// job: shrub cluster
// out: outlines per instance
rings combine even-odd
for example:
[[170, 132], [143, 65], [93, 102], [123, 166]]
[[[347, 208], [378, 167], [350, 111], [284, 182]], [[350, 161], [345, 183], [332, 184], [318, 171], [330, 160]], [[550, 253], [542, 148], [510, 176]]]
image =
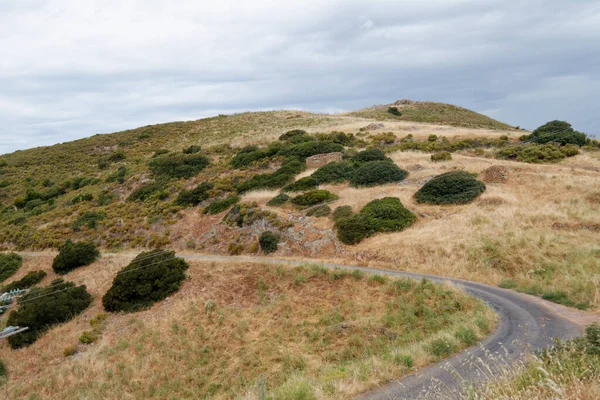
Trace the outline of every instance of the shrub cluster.
[[351, 162], [345, 161], [340, 162], [335, 162], [327, 164], [314, 172], [311, 176], [314, 180], [320, 184], [329, 183], [341, 183], [349, 180], [352, 176], [355, 170], [354, 166]]
[[562, 159], [579, 154], [579, 151], [577, 147], [573, 145], [569, 145], [561, 146], [555, 143], [548, 143], [539, 145], [535, 144], [508, 146], [497, 152], [496, 156], [500, 159], [516, 160], [517, 161], [529, 163], [549, 163], [561, 161]]
[[49, 202], [58, 197], [66, 193], [66, 188], [62, 187], [54, 186], [44, 191], [40, 192], [33, 189], [27, 189], [25, 196], [17, 197], [14, 202], [15, 207], [19, 209], [27, 208], [31, 209], [36, 206], [32, 206], [32, 202], [37, 202], [38, 205]]
[[331, 141], [308, 141], [283, 147], [277, 154], [287, 157], [296, 157], [300, 159], [304, 159], [314, 155], [335, 152], [342, 152], [345, 148], [340, 144]]
[[289, 195], [282, 193], [269, 200], [266, 204], [268, 206], [280, 206], [284, 204], [290, 199]]
[[416, 202], [440, 205], [445, 204], [464, 204], [469, 203], [485, 191], [486, 187], [484, 183], [477, 180], [470, 173], [463, 171], [453, 171], [436, 176], [415, 193]]
[[97, 223], [105, 219], [106, 215], [104, 212], [91, 211], [87, 211], [79, 216], [72, 224], [72, 228], [75, 232], [80, 231], [83, 226], [85, 226], [89, 229], [96, 229]]
[[37, 271], [32, 271], [27, 274], [22, 278], [20, 280], [14, 281], [2, 287], [2, 292], [7, 292], [16, 289], [26, 289], [31, 287], [37, 284], [43, 280], [47, 275], [46, 271], [39, 270]]
[[143, 184], [132, 192], [127, 199], [129, 201], [144, 201], [152, 197], [155, 193], [159, 193], [163, 191], [164, 187], [164, 183], [154, 182], [149, 182]]
[[337, 221], [343, 218], [350, 217], [353, 213], [351, 206], [345, 205], [341, 206], [338, 206], [333, 212], [332, 217], [334, 221]]
[[389, 113], [395, 116], [402, 116], [402, 114], [397, 107], [389, 107], [387, 111]]
[[188, 264], [181, 258], [176, 258], [173, 251], [154, 250], [147, 252], [142, 252], [128, 265], [115, 276], [112, 286], [102, 298], [104, 309], [110, 312], [116, 312], [121, 311], [132, 312], [148, 308], [153, 304], [165, 298], [178, 290], [185, 277], [185, 272], [188, 268]]
[[305, 191], [317, 188], [319, 184], [313, 177], [309, 176], [310, 177], [305, 177], [298, 180], [284, 187], [281, 191], [288, 192], [298, 192]]
[[355, 171], [350, 179], [351, 185], [356, 187], [363, 186], [369, 187], [388, 183], [399, 182], [405, 179], [408, 174], [408, 172], [400, 168], [392, 162], [386, 161], [373, 161], [362, 165]]
[[179, 193], [177, 198], [175, 204], [183, 206], [196, 206], [205, 200], [209, 198], [209, 191], [215, 186], [211, 183], [207, 183], [203, 182], [192, 190], [183, 190]]
[[267, 231], [262, 233], [259, 239], [259, 243], [261, 248], [265, 254], [269, 254], [275, 252], [277, 249], [280, 238], [278, 235], [270, 231]]
[[378, 232], [391, 232], [404, 230], [415, 222], [416, 217], [413, 213], [406, 209], [398, 198], [387, 197], [382, 199], [374, 200], [369, 203], [357, 214], [353, 214], [347, 209], [339, 210], [335, 225], [338, 239], [346, 244], [356, 244], [365, 238], [370, 236]]
[[111, 182], [117, 182], [121, 184], [123, 184], [125, 180], [125, 177], [127, 173], [127, 168], [124, 166], [120, 166], [115, 172], [107, 177], [106, 182], [110, 183]]
[[21, 266], [23, 261], [21, 256], [15, 253], [0, 253], [0, 283], [7, 279], [15, 273]]
[[581, 146], [585, 145], [588, 141], [586, 134], [574, 130], [569, 122], [554, 120], [543, 125], [534, 130], [531, 135], [525, 135], [521, 137], [522, 141], [532, 142], [537, 144], [556, 143], [561, 145], [570, 144]]
[[20, 299], [20, 304], [17, 310], [11, 312], [7, 322], [8, 326], [25, 326], [30, 328], [26, 331], [9, 337], [8, 341], [12, 348], [18, 348], [27, 346], [35, 342], [43, 333], [54, 325], [66, 322], [78, 315], [90, 305], [92, 298], [84, 286], [77, 286], [72, 282], [67, 282], [59, 279], [52, 282], [52, 284], [42, 289], [29, 293]]
[[152, 159], [149, 164], [149, 167], [152, 173], [156, 176], [162, 176], [170, 178], [190, 178], [196, 175], [203, 169], [208, 166], [210, 162], [209, 158], [204, 155], [196, 153], [197, 154], [169, 154]]
[[359, 152], [351, 159], [356, 162], [361, 163], [373, 161], [382, 161], [387, 159], [387, 158], [382, 150], [376, 148], [372, 148]]
[[55, 272], [59, 274], [65, 274], [74, 269], [82, 266], [86, 266], [94, 262], [100, 255], [100, 254], [96, 247], [93, 243], [83, 242], [79, 242], [75, 243], [69, 240], [68, 240], [60, 247], [59, 254], [54, 258], [52, 267]]
[[235, 205], [223, 218], [223, 222], [230, 225], [234, 224], [240, 227], [251, 225], [256, 221], [267, 218], [271, 220], [277, 218], [276, 214], [261, 209], [255, 201], [251, 203], [244, 203]]
[[197, 153], [201, 151], [201, 146], [199, 145], [192, 145], [182, 151], [184, 155], [185, 154], [193, 154]]
[[248, 146], [241, 149], [231, 161], [230, 164], [233, 168], [237, 168], [237, 169], [245, 167], [257, 161], [274, 156], [275, 156], [281, 147], [278, 145], [271, 145], [264, 149], [260, 149], [256, 146]]
[[291, 159], [286, 159], [278, 170], [272, 173], [262, 174], [256, 175], [239, 185], [237, 189], [240, 194], [251, 190], [280, 188], [292, 181], [295, 175], [305, 170], [306, 166], [306, 162], [293, 158]]
[[299, 136], [303, 136], [307, 134], [306, 131], [302, 130], [291, 130], [287, 132], [278, 137], [280, 141], [287, 141], [293, 138], [295, 138]]
[[326, 190], [320, 190], [312, 190], [297, 196], [291, 199], [292, 203], [300, 207], [307, 207], [330, 201], [336, 200], [338, 197], [334, 194]]
[[431, 155], [431, 161], [434, 162], [448, 161], [452, 160], [452, 156], [450, 152], [444, 151], [440, 151], [442, 152], [437, 152]]
[[239, 202], [240, 198], [235, 195], [231, 195], [226, 198], [216, 200], [210, 203], [204, 210], [204, 214], [217, 214], [226, 210], [233, 205]]

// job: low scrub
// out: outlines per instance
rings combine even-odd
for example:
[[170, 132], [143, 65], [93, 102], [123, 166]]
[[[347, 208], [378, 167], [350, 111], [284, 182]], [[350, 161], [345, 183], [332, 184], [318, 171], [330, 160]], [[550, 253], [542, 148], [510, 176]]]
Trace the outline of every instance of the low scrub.
[[382, 161], [387, 159], [384, 152], [381, 149], [373, 148], [362, 151], [358, 153], [354, 156], [352, 158], [353, 161], [360, 163], [375, 161]]
[[66, 322], [78, 315], [91, 304], [92, 298], [84, 286], [77, 286], [72, 282], [67, 282], [59, 279], [52, 282], [52, 284], [42, 289], [31, 292], [20, 299], [18, 309], [10, 313], [7, 322], [8, 326], [30, 327], [27, 331], [9, 337], [8, 342], [13, 349], [27, 346], [35, 342], [43, 333], [54, 325]]
[[144, 184], [143, 184], [132, 192], [127, 199], [129, 201], [144, 201], [152, 197], [156, 194], [164, 190], [164, 184], [157, 182], [149, 182]]
[[571, 145], [560, 146], [559, 144], [552, 143], [538, 145], [538, 144], [519, 145], [509, 146], [502, 149], [496, 153], [497, 158], [502, 159], [512, 160], [529, 163], [551, 163], [558, 162], [566, 158], [579, 154], [579, 150], [577, 146]]
[[343, 161], [339, 162], [330, 163], [320, 168], [311, 175], [314, 180], [320, 184], [329, 183], [341, 183], [349, 180], [352, 176], [355, 170], [354, 166], [351, 162]]
[[281, 193], [270, 200], [265, 204], [268, 206], [280, 206], [286, 203], [290, 198], [290, 196], [284, 193]]
[[6, 292], [17, 289], [26, 289], [31, 287], [41, 282], [47, 275], [46, 271], [39, 270], [37, 271], [32, 271], [28, 273], [22, 278], [16, 281], [14, 281], [2, 287], [2, 291]]
[[77, 242], [77, 243], [67, 240], [65, 244], [60, 247], [59, 254], [53, 259], [52, 267], [55, 272], [59, 274], [65, 274], [76, 268], [89, 265], [95, 261], [100, 255], [99, 251], [93, 243], [85, 242]]
[[2, 253], [0, 256], [0, 282], [4, 281], [14, 274], [21, 266], [23, 261], [21, 256], [15, 253]]
[[472, 201], [485, 191], [486, 187], [484, 183], [477, 180], [470, 173], [463, 171], [452, 171], [435, 177], [416, 192], [415, 197], [418, 202], [438, 205], [453, 204], [465, 204]]
[[298, 192], [305, 191], [317, 188], [319, 184], [313, 177], [309, 176], [310, 177], [305, 177], [298, 180], [284, 187], [281, 191], [288, 192]]
[[204, 214], [217, 214], [222, 212], [226, 210], [241, 200], [239, 197], [240, 196], [232, 195], [223, 199], [219, 199], [212, 202], [204, 209]]
[[174, 251], [155, 250], [147, 252], [142, 252], [128, 265], [120, 271], [114, 279], [111, 287], [102, 298], [102, 303], [106, 311], [113, 312], [125, 311], [132, 312], [149, 308], [153, 304], [164, 299], [171, 294], [177, 291], [185, 277], [185, 272], [188, 268], [188, 264], [181, 258], [176, 258]]
[[307, 134], [306, 131], [297, 129], [295, 130], [291, 130], [279, 136], [279, 140], [282, 141], [287, 141], [291, 139], [295, 138], [299, 136], [303, 136]]
[[345, 148], [340, 144], [329, 141], [310, 141], [297, 144], [290, 145], [283, 148], [277, 154], [287, 157], [296, 157], [300, 159], [305, 159], [308, 157], [319, 154], [338, 152], [342, 152]]
[[329, 206], [325, 205], [319, 205], [308, 210], [306, 214], [306, 216], [313, 217], [324, 217], [330, 215], [332, 210]]
[[400, 168], [392, 162], [386, 161], [376, 161], [363, 164], [354, 172], [350, 180], [351, 185], [357, 187], [368, 187], [391, 183], [399, 182], [405, 179], [408, 174], [408, 172]]
[[333, 212], [332, 217], [334, 221], [337, 221], [343, 218], [350, 217], [353, 213], [352, 207], [347, 205], [343, 205], [336, 208]]
[[154, 176], [160, 176], [170, 178], [185, 178], [187, 179], [193, 177], [210, 164], [209, 158], [204, 155], [196, 153], [197, 154], [169, 154], [152, 159], [149, 164], [149, 167]]
[[306, 162], [296, 159], [286, 159], [278, 170], [272, 173], [256, 175], [239, 185], [237, 189], [240, 194], [251, 190], [268, 189], [274, 189], [283, 187], [292, 181], [296, 175], [305, 170], [306, 166]]
[[318, 204], [335, 200], [338, 198], [336, 195], [326, 190], [319, 190], [317, 189], [304, 193], [293, 198], [291, 200], [292, 203], [300, 207], [306, 207], [313, 206]]
[[81, 230], [84, 226], [90, 229], [96, 229], [98, 223], [106, 218], [106, 213], [102, 212], [92, 211], [87, 211], [79, 216], [72, 224], [72, 229], [77, 232]]
[[259, 239], [259, 243], [261, 248], [265, 254], [269, 254], [275, 252], [277, 249], [280, 240], [280, 236], [270, 231], [267, 231], [262, 233]]
[[434, 162], [439, 162], [448, 161], [452, 160], [452, 156], [450, 152], [444, 151], [440, 152], [437, 152], [431, 155], [431, 161]]
[[183, 206], [196, 206], [205, 200], [209, 199], [209, 191], [215, 186], [211, 183], [203, 183], [191, 190], [183, 190], [179, 193], [177, 198], [175, 204]]

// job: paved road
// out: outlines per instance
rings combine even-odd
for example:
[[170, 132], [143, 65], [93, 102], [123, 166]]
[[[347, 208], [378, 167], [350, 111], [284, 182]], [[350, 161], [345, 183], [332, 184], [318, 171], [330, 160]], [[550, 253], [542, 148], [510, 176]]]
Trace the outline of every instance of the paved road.
[[[428, 398], [433, 399], [460, 399], [460, 382], [482, 383], [494, 375], [494, 369], [499, 368], [523, 358], [528, 352], [546, 347], [552, 344], [553, 338], [568, 339], [581, 335], [581, 328], [573, 322], [556, 313], [541, 300], [511, 291], [479, 283], [458, 279], [406, 272], [328, 263], [317, 263], [329, 268], [342, 268], [352, 270], [360, 270], [366, 273], [377, 273], [395, 277], [403, 277], [417, 279], [427, 278], [435, 282], [450, 282], [463, 288], [467, 292], [489, 304], [499, 314], [499, 322], [495, 331], [481, 343], [448, 359], [357, 397], [357, 400], [379, 400]], [[265, 257], [258, 257], [178, 254], [178, 256], [191, 260], [256, 262], [276, 264], [298, 265], [316, 262], [310, 261], [277, 259]], [[36, 256], [42, 253], [22, 252], [23, 255]], [[487, 360], [483, 366], [480, 360]]]
[[[357, 397], [361, 400], [415, 399], [420, 398], [443, 399], [460, 399], [459, 382], [464, 380], [476, 384], [489, 379], [495, 369], [523, 358], [527, 352], [547, 347], [552, 344], [553, 338], [568, 339], [581, 335], [581, 329], [577, 325], [555, 313], [541, 301], [512, 291], [470, 281], [406, 272], [328, 263], [318, 263], [329, 268], [341, 268], [398, 277], [418, 279], [426, 278], [436, 282], [450, 282], [463, 288], [467, 292], [489, 304], [499, 314], [499, 322], [495, 331], [480, 344], [439, 363], [432, 365], [413, 374]], [[264, 257], [245, 257], [177, 254], [178, 256], [192, 260], [262, 262], [274, 264], [298, 265], [307, 263], [306, 261], [275, 259]], [[483, 366], [481, 360], [487, 360]]]

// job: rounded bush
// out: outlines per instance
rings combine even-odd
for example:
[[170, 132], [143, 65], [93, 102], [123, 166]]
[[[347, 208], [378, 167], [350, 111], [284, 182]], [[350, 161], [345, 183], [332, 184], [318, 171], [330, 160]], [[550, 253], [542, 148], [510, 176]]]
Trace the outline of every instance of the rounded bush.
[[440, 205], [447, 204], [465, 204], [472, 201], [485, 191], [486, 187], [484, 183], [477, 180], [470, 174], [464, 171], [454, 171], [439, 175], [428, 182], [415, 194], [416, 202]]
[[338, 239], [344, 244], [353, 245], [358, 243], [370, 235], [370, 231], [366, 217], [360, 214], [354, 214], [348, 217], [339, 219], [335, 225]]
[[87, 308], [91, 304], [92, 298], [84, 286], [77, 286], [72, 282], [67, 282], [60, 279], [54, 281], [47, 287], [28, 294], [21, 298], [19, 308], [10, 314], [7, 322], [7, 326], [28, 326], [29, 330], [9, 337], [8, 341], [12, 348], [25, 347], [35, 342], [43, 332], [49, 329], [54, 325], [67, 322]]
[[265, 254], [269, 254], [274, 252], [277, 250], [278, 244], [280, 239], [278, 235], [270, 231], [267, 231], [262, 233], [259, 239], [259, 243], [261, 248]]
[[286, 186], [282, 190], [285, 192], [297, 192], [315, 189], [320, 184], [313, 177], [309, 176], [310, 177], [305, 177], [298, 180]]
[[434, 162], [448, 161], [452, 160], [452, 156], [450, 152], [444, 151], [440, 151], [442, 152], [437, 152], [431, 155], [431, 161]]
[[195, 188], [191, 190], [182, 190], [179, 194], [175, 202], [175, 204], [183, 206], [196, 206], [204, 200], [208, 199], [209, 195], [208, 191], [212, 189], [214, 185], [211, 183], [202, 183]]
[[284, 204], [290, 199], [289, 195], [282, 193], [269, 200], [266, 204], [268, 206], [280, 206]]
[[58, 274], [65, 274], [76, 268], [89, 265], [95, 261], [100, 255], [100, 254], [96, 247], [93, 243], [85, 242], [79, 242], [75, 243], [67, 240], [64, 245], [60, 247], [59, 254], [54, 258], [52, 266], [53, 270]]
[[297, 129], [295, 130], [291, 130], [279, 136], [279, 140], [282, 141], [286, 141], [292, 138], [299, 136], [306, 135], [306, 131]]
[[217, 214], [226, 210], [232, 206], [240, 201], [240, 197], [235, 195], [231, 195], [228, 197], [223, 199], [219, 199], [212, 202], [204, 209], [204, 214]]
[[338, 162], [330, 163], [320, 168], [311, 175], [312, 178], [320, 184], [327, 183], [339, 183], [344, 182], [350, 179], [355, 169], [351, 162], [344, 161], [342, 162]]
[[296, 205], [302, 207], [307, 207], [334, 200], [336, 200], [338, 197], [332, 193], [326, 190], [313, 190], [297, 196], [291, 199], [291, 202]]
[[357, 162], [364, 163], [362, 162], [379, 161], [386, 160], [385, 154], [381, 149], [373, 148], [362, 151], [355, 155], [352, 159]]
[[106, 311], [113, 312], [123, 311], [132, 312], [148, 308], [153, 304], [165, 298], [178, 290], [185, 277], [185, 272], [188, 268], [188, 264], [181, 258], [176, 258], [174, 251], [153, 250], [148, 252], [142, 252], [128, 265], [115, 276], [111, 287], [102, 298], [102, 302]]
[[170, 178], [190, 178], [196, 175], [203, 169], [208, 166], [210, 162], [209, 158], [204, 155], [197, 153], [193, 154], [168, 154], [154, 158], [150, 161], [149, 166], [152, 173], [156, 176], [162, 176]]
[[333, 213], [332, 217], [334, 221], [337, 221], [343, 218], [350, 217], [353, 213], [351, 206], [345, 205], [336, 208], [333, 212]]
[[23, 261], [21, 256], [15, 253], [2, 253], [0, 256], [0, 282], [2, 282], [14, 274], [21, 266]]
[[15, 289], [26, 289], [31, 287], [42, 281], [47, 275], [46, 271], [39, 270], [37, 271], [32, 271], [28, 273], [22, 278], [16, 281], [14, 281], [1, 288], [2, 292], [8, 292]]
[[412, 212], [405, 208], [398, 198], [389, 197], [375, 200], [368, 203], [359, 213], [367, 219], [369, 229], [374, 232], [390, 232], [403, 230], [413, 224], [417, 217]]
[[367, 187], [402, 181], [408, 176], [408, 172], [400, 168], [394, 163], [387, 161], [375, 161], [366, 163], [359, 167], [350, 179], [351, 186], [365, 186]]

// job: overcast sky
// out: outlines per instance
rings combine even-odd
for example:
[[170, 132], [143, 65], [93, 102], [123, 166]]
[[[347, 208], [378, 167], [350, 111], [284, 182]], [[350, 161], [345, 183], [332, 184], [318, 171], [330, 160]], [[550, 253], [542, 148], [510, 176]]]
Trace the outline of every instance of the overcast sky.
[[154, 123], [203, 118], [221, 113], [289, 108], [328, 112], [346, 111], [405, 98], [446, 102], [470, 108], [516, 126], [534, 128], [551, 119], [567, 119], [579, 130], [600, 134], [600, 115], [598, 98], [600, 93], [600, 2], [596, 0], [371, 0], [233, 1], [191, 0], [99, 1], [77, 0], [1, 0], [0, 11], [0, 154]]

